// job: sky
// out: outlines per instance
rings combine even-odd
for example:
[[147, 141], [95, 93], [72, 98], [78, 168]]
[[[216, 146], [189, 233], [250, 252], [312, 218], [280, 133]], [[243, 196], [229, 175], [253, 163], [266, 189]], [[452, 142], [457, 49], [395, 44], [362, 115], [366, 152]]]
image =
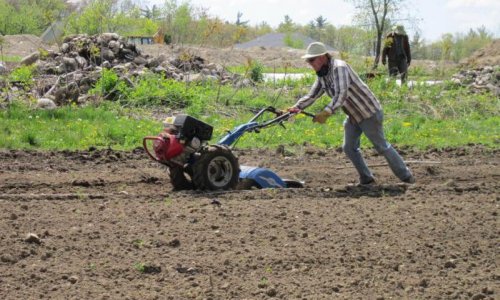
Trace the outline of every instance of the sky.
[[[347, 1], [341, 0], [189, 0], [194, 7], [202, 7], [207, 8], [209, 14], [231, 22], [235, 22], [239, 11], [243, 14], [240, 20], [244, 21], [248, 20], [250, 25], [256, 25], [264, 21], [275, 28], [283, 21], [285, 15], [289, 15], [293, 22], [303, 25], [307, 24], [321, 15], [331, 24], [337, 26], [353, 24], [354, 6]], [[419, 19], [418, 25], [422, 38], [429, 42], [439, 40], [444, 33], [465, 33], [471, 28], [476, 28], [483, 26], [496, 37], [500, 37], [500, 0], [406, 0], [407, 8], [402, 18], [406, 18], [409, 10], [411, 16]], [[409, 34], [415, 33], [415, 29], [412, 24], [403, 22]], [[163, 4], [163, 0], [149, 0], [153, 3]], [[183, 3], [183, 0], [177, 0], [178, 3]]]

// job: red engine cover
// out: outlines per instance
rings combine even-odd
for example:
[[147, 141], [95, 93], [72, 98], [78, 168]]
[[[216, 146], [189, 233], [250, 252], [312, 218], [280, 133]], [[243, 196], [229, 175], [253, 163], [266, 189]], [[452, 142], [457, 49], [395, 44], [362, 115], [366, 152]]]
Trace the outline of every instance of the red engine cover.
[[184, 147], [175, 136], [167, 132], [163, 132], [159, 134], [158, 139], [153, 140], [153, 148], [155, 152], [156, 156], [160, 161], [169, 160], [177, 156], [183, 152]]

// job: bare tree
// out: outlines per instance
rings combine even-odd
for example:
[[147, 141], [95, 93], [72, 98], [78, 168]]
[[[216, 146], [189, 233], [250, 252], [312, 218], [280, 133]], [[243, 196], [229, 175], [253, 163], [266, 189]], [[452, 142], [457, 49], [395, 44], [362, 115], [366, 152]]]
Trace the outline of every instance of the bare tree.
[[243, 15], [243, 13], [242, 12], [238, 12], [237, 15], [237, 19], [235, 25], [238, 26], [243, 26], [246, 27], [249, 21], [250, 20], [242, 21], [241, 18]]

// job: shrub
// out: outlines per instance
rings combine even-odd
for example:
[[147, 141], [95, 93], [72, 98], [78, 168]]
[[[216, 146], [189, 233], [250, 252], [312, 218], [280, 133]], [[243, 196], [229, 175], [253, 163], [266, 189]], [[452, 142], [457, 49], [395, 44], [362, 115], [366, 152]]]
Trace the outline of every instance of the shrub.
[[263, 72], [264, 68], [262, 64], [261, 63], [257, 61], [253, 61], [250, 68], [250, 78], [255, 82], [262, 82], [264, 77], [263, 76]]
[[178, 82], [172, 79], [165, 80], [162, 75], [152, 74], [147, 74], [139, 79], [136, 83], [135, 88], [131, 89], [126, 97], [122, 102], [130, 104], [133, 106], [143, 106], [166, 105], [175, 108], [182, 108], [190, 105], [197, 94], [201, 94], [200, 87], [194, 84], [190, 84], [188, 88], [184, 82]]
[[94, 87], [90, 92], [94, 94], [99, 94], [102, 96], [104, 96], [110, 93], [116, 87], [119, 82], [119, 78], [118, 76], [113, 70], [103, 69], [101, 75], [101, 77], [97, 82]]
[[17, 68], [10, 73], [9, 77], [8, 77], [10, 82], [15, 82], [19, 83], [23, 86], [26, 87], [30, 87], [33, 83], [33, 73], [34, 67], [32, 66], [22, 66], [18, 68]]
[[294, 39], [290, 33], [287, 33], [284, 38], [284, 42], [286, 46], [297, 49], [304, 49], [304, 43], [302, 40], [298, 39]]

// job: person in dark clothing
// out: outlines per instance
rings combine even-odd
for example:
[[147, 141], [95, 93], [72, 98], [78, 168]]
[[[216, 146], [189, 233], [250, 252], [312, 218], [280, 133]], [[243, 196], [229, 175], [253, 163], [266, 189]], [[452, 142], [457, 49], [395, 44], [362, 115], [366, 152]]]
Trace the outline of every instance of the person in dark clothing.
[[404, 83], [406, 82], [408, 68], [411, 62], [411, 55], [408, 37], [402, 25], [398, 25], [393, 27], [393, 29], [386, 37], [382, 54], [382, 64], [386, 65], [388, 57], [388, 65], [389, 75], [394, 77], [398, 75], [398, 73], [401, 74], [401, 82]]

